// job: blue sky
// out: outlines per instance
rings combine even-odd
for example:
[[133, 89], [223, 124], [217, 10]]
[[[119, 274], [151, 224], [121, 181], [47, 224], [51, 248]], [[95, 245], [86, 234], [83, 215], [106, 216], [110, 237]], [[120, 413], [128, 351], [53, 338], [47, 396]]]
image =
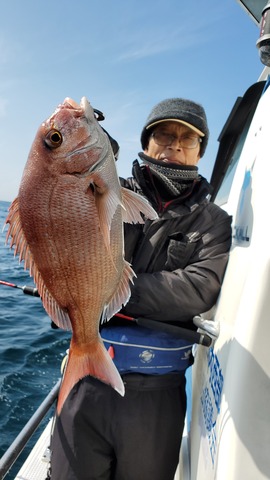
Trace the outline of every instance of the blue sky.
[[209, 146], [199, 165], [200, 173], [210, 179], [212, 169], [218, 147], [218, 136], [237, 97], [243, 95], [248, 87], [257, 80], [263, 68], [256, 47], [259, 29], [236, 0], [75, 0], [12, 0], [7, 2], [1, 2], [0, 35], [0, 150], [1, 154], [0, 199], [10, 201], [17, 195], [22, 174], [32, 142], [38, 127], [68, 95], [78, 101], [85, 95], [92, 105], [105, 113], [106, 118], [102, 125], [118, 140], [121, 147], [118, 169], [120, 176], [130, 176], [132, 162], [140, 149], [139, 139], [142, 127], [152, 107], [161, 100], [171, 97], [181, 97], [195, 100], [203, 105], [207, 114], [210, 131]]

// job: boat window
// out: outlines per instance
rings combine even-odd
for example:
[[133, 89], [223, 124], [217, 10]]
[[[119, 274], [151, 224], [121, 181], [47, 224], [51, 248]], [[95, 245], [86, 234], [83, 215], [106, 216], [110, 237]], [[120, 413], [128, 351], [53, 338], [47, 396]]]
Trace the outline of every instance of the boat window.
[[251, 121], [253, 117], [253, 111], [251, 116], [250, 114], [246, 124], [237, 144], [236, 145], [223, 180], [215, 199], [215, 203], [221, 206], [227, 202], [231, 187], [234, 176], [238, 162], [240, 158], [243, 147], [247, 136]]
[[238, 97], [226, 122], [222, 130], [218, 139], [220, 143], [210, 182], [213, 189], [211, 197], [211, 201], [221, 205], [227, 202], [236, 168], [247, 136], [250, 125], [265, 85], [265, 81], [259, 81], [252, 85], [245, 93], [243, 97]]

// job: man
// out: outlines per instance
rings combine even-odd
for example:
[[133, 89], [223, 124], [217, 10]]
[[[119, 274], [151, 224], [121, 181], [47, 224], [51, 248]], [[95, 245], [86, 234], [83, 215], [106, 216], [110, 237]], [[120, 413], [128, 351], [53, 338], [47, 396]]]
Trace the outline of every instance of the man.
[[[143, 153], [139, 154], [140, 160], [133, 163], [133, 177], [121, 182], [124, 186], [144, 195], [158, 212], [159, 218], [153, 221], [147, 220], [144, 226], [126, 224], [125, 229], [125, 247], [126, 259], [131, 262], [137, 277], [134, 282], [131, 298], [121, 313], [128, 317], [142, 317], [171, 325], [194, 329], [192, 321], [194, 316], [210, 309], [216, 302], [226, 268], [231, 240], [231, 218], [222, 209], [206, 200], [210, 190], [208, 182], [198, 174], [197, 164], [205, 152], [209, 135], [204, 109], [197, 103], [179, 98], [163, 100], [153, 108], [142, 131], [141, 138]], [[73, 388], [56, 423], [52, 444], [52, 480], [87, 480], [173, 480], [178, 462], [186, 409], [185, 374], [186, 367], [193, 362], [190, 358], [185, 368], [178, 360], [164, 373], [163, 364], [158, 372], [131, 370], [131, 347], [125, 349], [125, 365], [121, 371], [126, 391], [125, 398], [121, 397], [109, 386], [91, 377], [86, 377]], [[101, 335], [105, 340], [112, 332], [118, 332], [121, 337], [129, 335], [131, 329], [135, 336], [141, 328], [115, 316], [102, 330]], [[147, 345], [149, 337], [158, 337], [158, 332], [149, 328], [141, 339], [141, 346]], [[168, 334], [167, 341], [173, 340], [173, 335]]]

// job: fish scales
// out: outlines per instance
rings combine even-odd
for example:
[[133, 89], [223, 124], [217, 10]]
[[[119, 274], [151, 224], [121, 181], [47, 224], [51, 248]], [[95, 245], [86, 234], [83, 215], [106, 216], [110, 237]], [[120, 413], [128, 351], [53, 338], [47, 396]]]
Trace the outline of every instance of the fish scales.
[[68, 360], [58, 399], [57, 410], [59, 414], [72, 387], [84, 376], [91, 375], [110, 385], [123, 396], [124, 392], [123, 382], [100, 338], [99, 332], [100, 318], [109, 319], [128, 301], [130, 294], [130, 283], [134, 275], [131, 267], [124, 258], [123, 221], [143, 223], [142, 215], [153, 220], [157, 217], [156, 213], [144, 198], [128, 190], [121, 188], [117, 174], [114, 157], [108, 138], [99, 125], [89, 102], [84, 96], [79, 105], [68, 97], [40, 127], [34, 140], [24, 171], [17, 199], [12, 203], [6, 222], [9, 226], [7, 238], [33, 277], [41, 296], [44, 307], [48, 314], [59, 327], [73, 329]]

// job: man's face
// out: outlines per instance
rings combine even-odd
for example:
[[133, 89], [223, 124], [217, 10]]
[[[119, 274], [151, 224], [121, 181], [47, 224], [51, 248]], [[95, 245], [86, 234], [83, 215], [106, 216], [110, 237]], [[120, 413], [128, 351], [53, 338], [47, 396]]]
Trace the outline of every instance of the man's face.
[[[178, 122], [168, 121], [159, 124], [153, 131], [149, 138], [149, 142], [148, 146], [144, 151], [145, 154], [157, 160], [167, 163], [173, 163], [179, 165], [196, 166], [200, 158], [200, 136], [188, 127]], [[192, 146], [192, 149], [187, 147]], [[182, 146], [183, 144], [188, 146]]]

